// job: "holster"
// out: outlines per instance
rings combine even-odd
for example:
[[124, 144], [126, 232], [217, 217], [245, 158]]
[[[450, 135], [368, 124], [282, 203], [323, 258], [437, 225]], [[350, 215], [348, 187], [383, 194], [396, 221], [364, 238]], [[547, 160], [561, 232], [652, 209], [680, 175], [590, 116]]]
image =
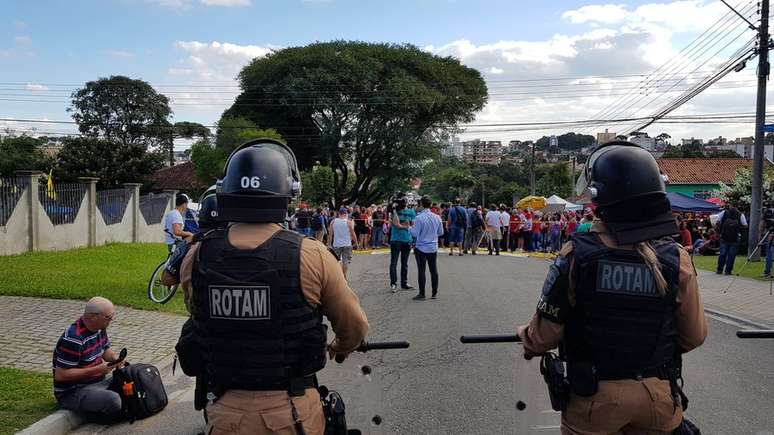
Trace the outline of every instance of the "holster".
[[325, 435], [346, 435], [348, 434], [345, 412], [345, 406], [342, 398], [337, 392], [328, 390], [326, 387], [322, 386], [317, 388], [319, 389], [325, 421]]
[[569, 394], [570, 390], [568, 381], [565, 376], [564, 363], [553, 353], [549, 352], [542, 355], [540, 366], [540, 371], [548, 388], [552, 409], [556, 411], [562, 411], [566, 410], [569, 399]]

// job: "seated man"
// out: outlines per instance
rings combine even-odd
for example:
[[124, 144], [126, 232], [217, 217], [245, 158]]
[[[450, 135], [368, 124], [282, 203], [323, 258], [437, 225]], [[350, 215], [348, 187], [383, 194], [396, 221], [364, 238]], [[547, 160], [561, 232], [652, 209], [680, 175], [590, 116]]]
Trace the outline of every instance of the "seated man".
[[118, 355], [110, 348], [111, 344], [106, 331], [115, 314], [113, 304], [107, 299], [100, 297], [94, 297], [86, 304], [83, 316], [70, 325], [58, 340], [53, 356], [54, 394], [60, 407], [84, 414], [89, 419], [102, 422], [111, 422], [120, 419], [122, 404], [120, 394], [107, 389], [111, 380], [105, 376], [124, 363], [110, 364], [118, 360]]

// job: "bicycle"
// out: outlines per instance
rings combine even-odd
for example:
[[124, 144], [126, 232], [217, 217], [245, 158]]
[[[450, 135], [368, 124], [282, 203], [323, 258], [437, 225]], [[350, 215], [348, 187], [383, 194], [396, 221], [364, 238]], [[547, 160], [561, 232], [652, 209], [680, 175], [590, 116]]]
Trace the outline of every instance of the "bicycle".
[[168, 256], [168, 257], [157, 266], [152, 273], [147, 286], [147, 291], [149, 299], [155, 303], [164, 304], [173, 298], [179, 285], [177, 284], [171, 286], [167, 286], [162, 283], [162, 276], [164, 271], [170, 263], [174, 264], [176, 260], [184, 256], [187, 251], [188, 243], [179, 243], [175, 248]]
[[163, 284], [161, 279], [169, 258], [172, 257], [168, 257], [157, 266], [151, 276], [147, 286], [148, 298], [155, 303], [164, 304], [173, 298], [178, 287], [178, 284], [167, 286]]

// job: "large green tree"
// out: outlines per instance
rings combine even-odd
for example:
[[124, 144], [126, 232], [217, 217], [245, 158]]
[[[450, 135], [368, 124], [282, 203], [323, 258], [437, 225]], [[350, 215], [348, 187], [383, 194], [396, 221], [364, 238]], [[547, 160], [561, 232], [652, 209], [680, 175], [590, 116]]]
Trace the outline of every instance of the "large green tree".
[[206, 184], [214, 183], [222, 174], [227, 157], [236, 147], [251, 139], [260, 138], [271, 138], [283, 141], [282, 136], [274, 129], [260, 129], [253, 121], [240, 117], [223, 117], [218, 123], [214, 142], [208, 135], [191, 145], [191, 157], [197, 178], [202, 182]]
[[35, 170], [48, 171], [53, 164], [53, 160], [42, 152], [41, 147], [44, 141], [28, 136], [21, 136], [17, 137], [0, 137], [0, 176], [13, 176], [15, 171], [20, 170]]
[[440, 138], [461, 123], [470, 122], [487, 101], [487, 88], [479, 72], [464, 66], [455, 58], [435, 56], [412, 45], [336, 41], [284, 49], [254, 60], [241, 71], [239, 78], [242, 91], [226, 116], [243, 116], [261, 126], [275, 128], [295, 151], [303, 170], [318, 164], [329, 166], [334, 170], [334, 204], [357, 202], [370, 203], [389, 195], [396, 186], [406, 186], [409, 178], [419, 172], [418, 163], [432, 156], [440, 146]]
[[171, 146], [169, 139], [173, 126], [168, 120], [172, 112], [167, 97], [155, 91], [151, 85], [146, 82], [122, 76], [112, 76], [85, 83], [85, 87], [72, 93], [72, 106], [67, 109], [75, 120], [81, 133], [90, 137], [99, 137], [108, 141], [124, 145], [142, 145], [152, 149]]
[[334, 179], [333, 170], [327, 166], [316, 166], [312, 169], [307, 171], [303, 171], [301, 175], [302, 181], [302, 193], [301, 198], [314, 206], [325, 205], [329, 205], [334, 195]]
[[65, 181], [76, 181], [79, 176], [90, 176], [99, 177], [98, 187], [103, 188], [119, 187], [121, 183], [130, 182], [145, 182], [148, 176], [163, 166], [164, 158], [163, 152], [148, 152], [142, 144], [124, 145], [98, 138], [82, 137], [71, 137], [63, 140], [63, 146], [57, 156], [57, 166], [55, 170], [55, 179]]

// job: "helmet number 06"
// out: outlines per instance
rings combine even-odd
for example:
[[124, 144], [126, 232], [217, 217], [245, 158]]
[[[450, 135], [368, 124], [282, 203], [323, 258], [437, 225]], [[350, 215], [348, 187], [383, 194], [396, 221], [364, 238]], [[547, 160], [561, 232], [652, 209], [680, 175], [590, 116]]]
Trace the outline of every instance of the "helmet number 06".
[[241, 180], [241, 187], [244, 188], [259, 188], [260, 186], [260, 179], [257, 175], [252, 177], [242, 177]]

